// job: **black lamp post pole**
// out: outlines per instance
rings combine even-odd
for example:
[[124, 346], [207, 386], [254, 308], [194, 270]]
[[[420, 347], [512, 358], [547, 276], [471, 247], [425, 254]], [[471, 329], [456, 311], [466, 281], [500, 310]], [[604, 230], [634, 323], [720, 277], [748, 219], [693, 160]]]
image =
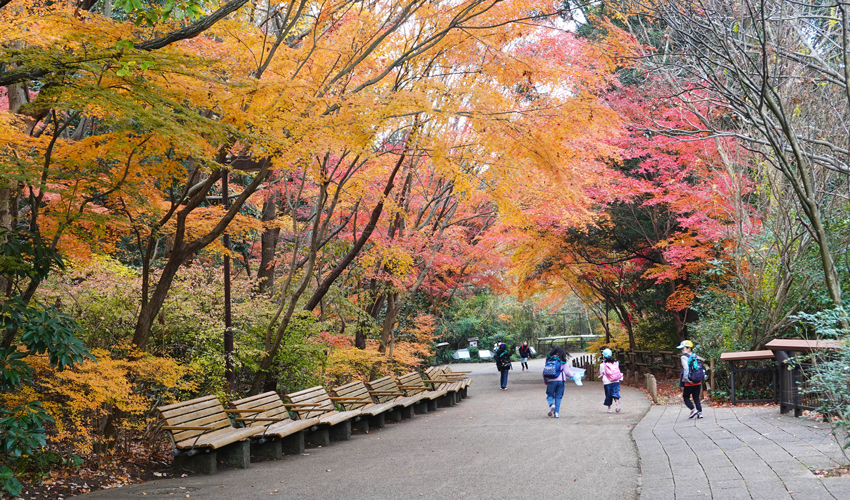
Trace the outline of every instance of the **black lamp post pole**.
[[[234, 390], [235, 382], [235, 376], [233, 364], [233, 336], [232, 325], [231, 302], [230, 259], [230, 237], [226, 232], [223, 237], [223, 244], [225, 249], [224, 264], [224, 297], [225, 319], [224, 345], [225, 357], [225, 375], [230, 393]], [[225, 170], [222, 175], [222, 199], [225, 210], [229, 210], [228, 185], [228, 172]]]

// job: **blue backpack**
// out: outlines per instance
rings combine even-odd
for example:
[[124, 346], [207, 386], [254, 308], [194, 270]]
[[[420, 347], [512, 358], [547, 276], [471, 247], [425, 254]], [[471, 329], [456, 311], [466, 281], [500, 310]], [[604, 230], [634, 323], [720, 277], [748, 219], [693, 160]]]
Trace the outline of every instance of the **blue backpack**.
[[690, 354], [688, 361], [688, 367], [689, 371], [688, 376], [689, 381], [693, 383], [700, 383], [704, 381], [705, 377], [705, 371], [703, 363], [699, 359], [695, 354]]
[[562, 368], [562, 363], [560, 359], [556, 356], [549, 356], [544, 365], [543, 374], [544, 377], [552, 378], [556, 378], [560, 376]]

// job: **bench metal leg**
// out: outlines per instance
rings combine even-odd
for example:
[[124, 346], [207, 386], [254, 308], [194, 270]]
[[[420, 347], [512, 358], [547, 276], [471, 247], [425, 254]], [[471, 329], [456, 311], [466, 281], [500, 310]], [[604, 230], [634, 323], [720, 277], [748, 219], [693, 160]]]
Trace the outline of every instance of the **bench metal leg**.
[[414, 416], [414, 410], [413, 405], [405, 407], [404, 407], [400, 409], [401, 418], [406, 419], [412, 419]]
[[252, 443], [251, 453], [255, 456], [259, 456], [268, 457], [276, 459], [282, 458], [282, 442], [279, 438], [261, 443]]
[[381, 413], [374, 416], [369, 419], [369, 426], [379, 429], [385, 427], [385, 413]]
[[217, 454], [214, 450], [207, 453], [200, 453], [194, 456], [180, 455], [174, 457], [173, 467], [177, 471], [185, 470], [201, 474], [211, 475], [217, 473]]
[[307, 438], [308, 445], [316, 446], [328, 446], [330, 443], [329, 435], [329, 431], [326, 427], [315, 431], [311, 432]]
[[434, 412], [438, 410], [438, 400], [436, 399], [431, 399], [433, 400], [428, 400], [427, 403], [428, 412]]
[[250, 442], [247, 440], [242, 441], [230, 444], [220, 450], [220, 455], [227, 464], [239, 468], [248, 468], [250, 464]]
[[334, 441], [340, 441], [349, 440], [351, 437], [352, 430], [352, 425], [350, 420], [343, 422], [339, 423], [331, 427], [329, 431], [329, 438]]
[[282, 452], [289, 454], [300, 454], [305, 452], [305, 433], [301, 431], [282, 439]]

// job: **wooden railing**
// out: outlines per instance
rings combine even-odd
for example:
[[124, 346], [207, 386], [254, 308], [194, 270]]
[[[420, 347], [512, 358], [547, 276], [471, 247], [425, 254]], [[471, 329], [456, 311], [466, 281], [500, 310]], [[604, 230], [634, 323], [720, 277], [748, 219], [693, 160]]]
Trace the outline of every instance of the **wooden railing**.
[[[650, 373], [659, 378], [669, 379], [678, 377], [682, 370], [679, 353], [672, 351], [653, 351], [637, 350], [633, 351], [621, 350], [614, 350], [614, 356], [620, 363], [620, 368], [623, 373], [625, 383], [635, 383], [643, 378], [645, 374]], [[585, 380], [591, 381], [596, 380], [596, 375], [598, 375], [599, 361], [597, 354], [580, 354], [572, 358], [571, 365], [586, 370]], [[707, 362], [705, 367], [706, 371], [706, 380], [703, 388], [714, 386], [711, 382], [713, 362]]]

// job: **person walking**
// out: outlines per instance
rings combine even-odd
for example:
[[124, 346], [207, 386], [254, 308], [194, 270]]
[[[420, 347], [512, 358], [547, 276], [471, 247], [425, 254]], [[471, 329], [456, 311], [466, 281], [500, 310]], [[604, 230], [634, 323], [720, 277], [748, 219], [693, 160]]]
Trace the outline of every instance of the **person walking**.
[[530, 348], [527, 341], [524, 341], [522, 345], [520, 346], [519, 350], [519, 354], [521, 358], [521, 362], [522, 370], [523, 371], [529, 370], [528, 363], [528, 359], [531, 354]]
[[510, 358], [511, 354], [505, 343], [500, 343], [497, 351], [496, 352], [495, 359], [497, 368], [500, 372], [500, 380], [501, 390], [506, 390], [508, 379], [508, 371], [512, 368]]
[[[703, 419], [700, 397], [701, 389], [701, 382], [691, 382], [689, 377], [690, 369], [690, 360], [691, 356], [696, 356], [693, 352], [694, 343], [689, 340], [684, 340], [676, 348], [682, 350], [682, 354], [680, 358], [681, 364], [683, 368], [679, 386], [683, 388], [683, 399], [685, 404], [691, 411], [689, 418]], [[693, 399], [693, 404], [690, 400]]]
[[547, 355], [547, 359], [552, 359], [557, 358], [561, 363], [561, 369], [559, 374], [554, 377], [548, 377], [544, 375], [544, 382], [547, 386], [546, 391], [546, 396], [549, 407], [548, 417], [560, 418], [561, 403], [564, 393], [566, 379], [572, 379], [574, 375], [566, 361], [567, 356], [563, 348], [559, 346], [554, 346]]
[[620, 400], [620, 382], [623, 377], [619, 367], [619, 362], [614, 358], [611, 350], [607, 348], [602, 351], [602, 361], [598, 378], [602, 378], [605, 397], [603, 405], [607, 407], [607, 412], [612, 414], [612, 403], [615, 403], [615, 411], [619, 413], [621, 411]]

